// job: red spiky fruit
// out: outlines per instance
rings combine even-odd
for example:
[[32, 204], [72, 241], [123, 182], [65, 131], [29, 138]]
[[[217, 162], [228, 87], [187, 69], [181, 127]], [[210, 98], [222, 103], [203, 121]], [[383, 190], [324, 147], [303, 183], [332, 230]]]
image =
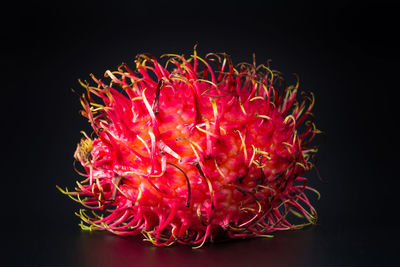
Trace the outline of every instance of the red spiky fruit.
[[[136, 71], [132, 70], [123, 64], [114, 72], [106, 71], [105, 76], [111, 79], [109, 85], [91, 75], [96, 85], [80, 82], [88, 90], [81, 100], [83, 107], [82, 113], [90, 122], [96, 137], [90, 138], [86, 133], [77, 147], [75, 158], [84, 166], [86, 179], [78, 184], [75, 192], [61, 191], [93, 211], [90, 215], [82, 209], [77, 215], [81, 218], [81, 228], [89, 230], [107, 230], [118, 235], [133, 235], [141, 233], [155, 245], [162, 246], [177, 242], [198, 247], [220, 235], [230, 238], [264, 236], [276, 230], [295, 229], [316, 222], [316, 213], [305, 194], [306, 189], [316, 191], [307, 186], [307, 179], [300, 175], [312, 168], [311, 156], [317, 149], [308, 145], [319, 132], [312, 121], [305, 121], [310, 114], [314, 99], [306, 98], [300, 104], [296, 99], [299, 83], [287, 87], [278, 72], [271, 71], [268, 66], [243, 63], [235, 68], [226, 54], [208, 54], [204, 60], [195, 53], [188, 59], [178, 55], [169, 55], [164, 68], [152, 55], [139, 55], [136, 59]], [[305, 219], [304, 223], [292, 224], [286, 216], [291, 213]], [[303, 123], [303, 131], [299, 133], [299, 128]], [[307, 99], [311, 102], [306, 108]]]

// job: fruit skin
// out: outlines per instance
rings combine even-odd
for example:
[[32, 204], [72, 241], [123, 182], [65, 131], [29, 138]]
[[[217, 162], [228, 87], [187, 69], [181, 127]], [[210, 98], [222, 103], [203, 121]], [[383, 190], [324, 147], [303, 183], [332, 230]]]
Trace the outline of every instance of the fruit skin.
[[[229, 56], [225, 54], [208, 54], [205, 59], [198, 57], [195, 49], [194, 54], [189, 57], [168, 54], [165, 68], [150, 54], [137, 55], [135, 72], [124, 63], [114, 72], [107, 70], [104, 75], [110, 79], [109, 85], [91, 75], [95, 85], [80, 81], [86, 92], [81, 99], [83, 116], [88, 118], [96, 137], [90, 137], [85, 133], [76, 150], [74, 157], [83, 167], [85, 180], [77, 183], [76, 191], [60, 190], [92, 211], [90, 215], [84, 208], [77, 214], [81, 219], [81, 228], [87, 230], [106, 230], [119, 235], [134, 235], [142, 233], [147, 240], [158, 246], [167, 246], [175, 242], [200, 247], [207, 241], [214, 241], [222, 238], [269, 237], [271, 232], [279, 230], [297, 229], [316, 222], [317, 215], [304, 190], [318, 191], [307, 186], [307, 179], [300, 175], [313, 168], [312, 157], [317, 151], [317, 147], [309, 144], [319, 132], [312, 120], [311, 112], [315, 97], [305, 97], [300, 103], [296, 99], [300, 82], [287, 87], [279, 72], [270, 70], [269, 66], [246, 63], [234, 67]], [[304, 219], [304, 223], [296, 224], [290, 223], [289, 213]]]

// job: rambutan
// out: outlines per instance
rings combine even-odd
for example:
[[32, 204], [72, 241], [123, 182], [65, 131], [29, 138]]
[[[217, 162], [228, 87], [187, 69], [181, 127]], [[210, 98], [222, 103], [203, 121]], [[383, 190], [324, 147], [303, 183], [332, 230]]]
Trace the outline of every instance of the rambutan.
[[[119, 235], [134, 235], [142, 233], [147, 240], [158, 246], [170, 245], [175, 242], [200, 247], [206, 242], [220, 238], [269, 237], [271, 232], [278, 230], [298, 229], [317, 222], [317, 214], [305, 193], [306, 190], [317, 191], [307, 185], [307, 179], [300, 175], [313, 168], [312, 157], [318, 149], [310, 144], [319, 131], [315, 126], [310, 112], [314, 103], [313, 95], [298, 102], [299, 82], [288, 87], [279, 72], [271, 70], [269, 66], [246, 63], [233, 65], [229, 56], [225, 54], [207, 54], [205, 58], [200, 58], [195, 51], [188, 59], [181, 55], [167, 54], [164, 67], [152, 55], [143, 54], [136, 57], [136, 70], [131, 70], [126, 64], [122, 64], [117, 71], [106, 71], [104, 76], [111, 80], [108, 84], [91, 75], [95, 85], [80, 81], [86, 92], [80, 99], [83, 107], [82, 114], [90, 123], [94, 133], [90, 136], [83, 132], [84, 137], [78, 145], [74, 157], [83, 166], [85, 179], [77, 184], [76, 191], [60, 190], [93, 212], [82, 209], [77, 214], [81, 219], [81, 227], [85, 230], [106, 230]], [[302, 218], [302, 222], [293, 223], [289, 214]]]

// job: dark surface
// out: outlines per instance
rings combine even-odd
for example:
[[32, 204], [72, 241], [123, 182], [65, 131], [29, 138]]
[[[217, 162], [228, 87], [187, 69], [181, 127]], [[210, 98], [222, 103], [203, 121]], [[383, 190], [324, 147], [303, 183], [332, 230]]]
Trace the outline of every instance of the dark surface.
[[[234, 3], [200, 2], [196, 4], [163, 2], [142, 2], [138, 4], [117, 1], [110, 3], [82, 2], [53, 5], [16, 3], [3, 10], [12, 14], [9, 19], [3, 18], [2, 65], [8, 69], [3, 73], [2, 100], [3, 164], [2, 185], [4, 201], [2, 223], [5, 266], [177, 266], [181, 265], [272, 266], [393, 266], [397, 227], [395, 219], [398, 179], [396, 164], [398, 160], [398, 106], [397, 102], [399, 43], [396, 39], [398, 29], [396, 25], [399, 10], [394, 4], [380, 1], [378, 5], [366, 2], [362, 6], [333, 2], [322, 5], [286, 2], [261, 4], [250, 2]], [[73, 187], [77, 177], [72, 168], [72, 157], [82, 129], [90, 129], [78, 112], [80, 108], [78, 96], [71, 92], [71, 88], [79, 89], [77, 78], [87, 79], [90, 72], [100, 77], [106, 69], [114, 69], [122, 62], [133, 64], [134, 56], [141, 52], [150, 52], [157, 56], [167, 52], [189, 54], [197, 41], [199, 54], [224, 51], [232, 55], [234, 62], [250, 61], [254, 51], [260, 63], [272, 58], [272, 67], [284, 73], [290, 81], [294, 72], [299, 74], [303, 90], [315, 92], [316, 98], [315, 114], [318, 127], [327, 133], [327, 139], [319, 154], [318, 169], [327, 184], [320, 182], [314, 172], [307, 174], [311, 182], [321, 193], [321, 200], [312, 199], [320, 215], [319, 225], [298, 231], [277, 233], [274, 239], [254, 239], [207, 245], [198, 250], [178, 245], [167, 248], [156, 248], [142, 241], [142, 237], [117, 237], [107, 233], [82, 233], [78, 227], [79, 219], [72, 214], [80, 207], [58, 192], [54, 185]]]

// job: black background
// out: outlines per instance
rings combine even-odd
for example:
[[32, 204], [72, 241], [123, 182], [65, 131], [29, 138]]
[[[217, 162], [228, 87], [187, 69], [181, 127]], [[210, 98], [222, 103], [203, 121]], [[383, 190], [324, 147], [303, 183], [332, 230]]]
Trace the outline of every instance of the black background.
[[[2, 91], [2, 189], [3, 195], [2, 226], [5, 261], [5, 266], [172, 266], [185, 265], [273, 266], [392, 266], [394, 262], [397, 204], [398, 170], [398, 75], [399, 43], [397, 39], [399, 10], [393, 2], [365, 2], [361, 4], [331, 1], [320, 3], [277, 1], [252, 2], [248, 1], [235, 2], [199, 1], [194, 2], [114, 1], [56, 2], [48, 4], [18, 2], [2, 8]], [[79, 130], [89, 130], [88, 122], [79, 115], [79, 97], [70, 90], [80, 90], [77, 78], [88, 79], [91, 72], [100, 77], [108, 69], [116, 69], [121, 62], [133, 63], [135, 55], [142, 52], [150, 52], [156, 56], [166, 53], [190, 54], [196, 42], [201, 56], [209, 52], [228, 52], [236, 63], [252, 60], [252, 52], [256, 53], [258, 64], [272, 58], [272, 68], [282, 71], [289, 81], [294, 81], [293, 73], [299, 74], [303, 90], [315, 92], [316, 98], [315, 114], [318, 127], [326, 133], [326, 142], [320, 150], [317, 167], [326, 183], [319, 181], [315, 172], [309, 173], [310, 181], [321, 193], [321, 200], [312, 199], [319, 212], [319, 225], [298, 231], [277, 233], [274, 239], [256, 239], [208, 245], [194, 252], [188, 247], [177, 245], [170, 248], [157, 248], [141, 241], [142, 237], [115, 237], [109, 233], [82, 233], [77, 225], [80, 220], [72, 214], [80, 207], [57, 191], [55, 185], [72, 188], [77, 177], [72, 167], [72, 156], [80, 136]]]

